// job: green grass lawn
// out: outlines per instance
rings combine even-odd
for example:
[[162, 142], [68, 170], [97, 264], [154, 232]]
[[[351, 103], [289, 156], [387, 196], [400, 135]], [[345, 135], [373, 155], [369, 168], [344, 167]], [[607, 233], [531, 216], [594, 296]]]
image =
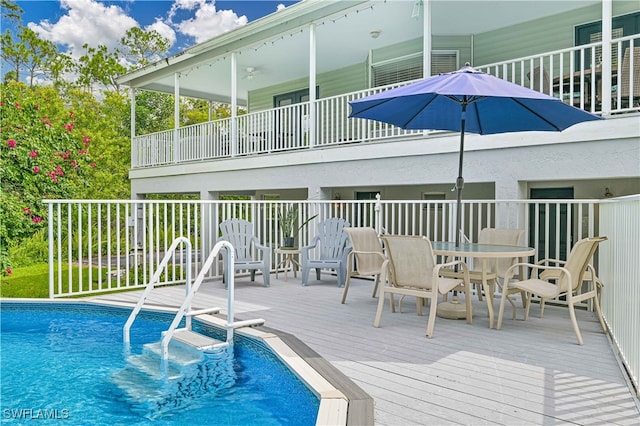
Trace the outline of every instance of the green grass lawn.
[[[49, 298], [49, 268], [48, 264], [38, 264], [32, 266], [20, 268], [15, 268], [10, 276], [2, 277], [0, 285], [0, 297], [13, 298]], [[83, 267], [83, 288], [88, 289], [88, 271], [89, 267]], [[95, 285], [98, 281], [99, 270], [93, 266], [93, 275], [92, 280]], [[73, 281], [73, 288], [78, 288], [78, 277], [74, 272]], [[63, 265], [62, 271], [64, 277], [68, 272], [68, 265]], [[106, 280], [106, 272], [103, 272], [103, 280]], [[53, 272], [57, 274], [57, 267]]]
[[40, 264], [21, 268], [15, 268], [10, 276], [5, 276], [1, 278], [0, 289], [0, 296], [10, 298], [49, 298], [49, 293], [48, 274], [49, 272], [47, 264]]
[[[45, 263], [21, 268], [15, 268], [10, 276], [0, 277], [0, 297], [7, 298], [49, 298], [49, 265]], [[84, 291], [89, 290], [89, 267], [84, 265], [82, 275], [82, 287]], [[98, 288], [98, 280], [100, 271], [95, 265], [92, 269], [92, 289]], [[79, 287], [78, 274], [74, 267], [72, 282], [72, 288], [77, 291]], [[109, 291], [100, 293], [104, 294], [135, 290], [135, 289], [124, 289]], [[63, 264], [62, 269], [62, 274], [65, 278], [68, 273], [68, 264]], [[103, 283], [107, 281], [107, 270], [103, 267], [102, 274], [102, 279]], [[180, 267], [176, 267], [177, 274], [180, 274]], [[54, 270], [54, 274], [58, 274], [57, 267]]]

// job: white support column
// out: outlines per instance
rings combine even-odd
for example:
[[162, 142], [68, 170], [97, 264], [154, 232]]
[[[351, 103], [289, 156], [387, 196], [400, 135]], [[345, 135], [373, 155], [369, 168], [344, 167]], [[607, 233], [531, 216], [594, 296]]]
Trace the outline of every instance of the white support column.
[[231, 56], [231, 128], [231, 156], [233, 157], [237, 155], [238, 136], [237, 113], [237, 60], [236, 53], [232, 51]]
[[307, 189], [308, 200], [331, 200], [331, 188], [316, 186], [309, 186]]
[[180, 75], [179, 73], [174, 73], [174, 139], [174, 155], [173, 162], [178, 163], [180, 159], [180, 142], [179, 137], [180, 117], [180, 113], [179, 109], [180, 105], [180, 87], [179, 83]]
[[431, 8], [431, 0], [424, 0], [423, 6], [424, 8], [422, 16], [423, 22], [423, 78], [431, 77], [431, 61], [432, 43], [431, 30], [432, 26], [431, 23], [432, 19]]
[[308, 121], [307, 119], [308, 127], [307, 131], [308, 137], [308, 146], [311, 147], [315, 146], [316, 132], [316, 54], [316, 25], [312, 23], [309, 27], [309, 102]]
[[612, 51], [611, 47], [612, 33], [612, 0], [602, 0], [602, 53], [601, 74], [603, 78], [601, 80], [601, 109], [603, 117], [611, 114], [611, 78], [608, 77], [612, 75]]
[[131, 87], [130, 90], [130, 100], [131, 104], [130, 109], [130, 117], [131, 139], [131, 166], [139, 166], [139, 161], [136, 148], [134, 141], [136, 134], [136, 99], [135, 88]]
[[[204, 202], [202, 203], [201, 226], [201, 242], [202, 260], [207, 259], [212, 249], [216, 243], [217, 238], [218, 222], [219, 221], [217, 204], [211, 203], [207, 201], [218, 200], [219, 196], [218, 192], [213, 192], [202, 190], [200, 193], [200, 199]], [[215, 271], [210, 271], [209, 276], [215, 276]]]

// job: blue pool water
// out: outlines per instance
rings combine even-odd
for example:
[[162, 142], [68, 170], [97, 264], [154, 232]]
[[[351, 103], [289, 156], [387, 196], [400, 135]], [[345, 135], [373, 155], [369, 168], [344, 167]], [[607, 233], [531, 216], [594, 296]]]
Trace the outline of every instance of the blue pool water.
[[[1, 341], [0, 348], [0, 413], [3, 423], [26, 424], [137, 425], [146, 424], [239, 425], [314, 425], [319, 406], [319, 399], [260, 342], [236, 335], [233, 366], [236, 376], [233, 387], [200, 396], [186, 407], [148, 416], [136, 410], [110, 378], [126, 366], [126, 358], [122, 340], [122, 328], [130, 311], [125, 309], [79, 304], [39, 304], [3, 303], [0, 312]], [[172, 319], [170, 315], [154, 312], [142, 312], [131, 329], [131, 354], [141, 353], [143, 344], [157, 341]], [[194, 329], [217, 338], [219, 330], [194, 321]]]

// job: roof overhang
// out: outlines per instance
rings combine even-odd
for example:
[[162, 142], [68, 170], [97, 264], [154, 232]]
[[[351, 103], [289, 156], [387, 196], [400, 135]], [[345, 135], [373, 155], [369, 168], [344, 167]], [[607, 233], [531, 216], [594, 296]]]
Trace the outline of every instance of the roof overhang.
[[[305, 0], [192, 47], [182, 52], [126, 74], [117, 80], [121, 85], [174, 94], [175, 76], [179, 75], [180, 95], [228, 103], [231, 97], [232, 53], [236, 60], [238, 102], [245, 105], [250, 91], [299, 80], [301, 88], [308, 87], [310, 59], [310, 24], [314, 23], [316, 35], [316, 74], [358, 64], [365, 64], [369, 51], [409, 40], [422, 38], [424, 31], [423, 19], [413, 17], [416, 2], [412, 0], [369, 1], [365, 0]], [[432, 0], [423, 4], [430, 4], [432, 36], [468, 36], [599, 3], [603, 0], [572, 0], [546, 1], [524, 0]], [[256, 71], [252, 79], [247, 78], [247, 67]], [[377, 39], [371, 36], [371, 30], [381, 30]]]

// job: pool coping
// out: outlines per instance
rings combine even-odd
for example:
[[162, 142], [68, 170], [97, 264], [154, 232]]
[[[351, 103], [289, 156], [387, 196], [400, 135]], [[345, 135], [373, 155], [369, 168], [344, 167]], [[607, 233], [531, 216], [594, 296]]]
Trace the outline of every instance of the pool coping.
[[[236, 333], [251, 338], [260, 340], [321, 399], [315, 426], [362, 425], [374, 425], [374, 407], [373, 398], [343, 373], [294, 335], [262, 325], [255, 327], [244, 327], [236, 329]], [[136, 304], [130, 303], [73, 299], [75, 300], [63, 299], [0, 298], [0, 304], [7, 302], [22, 303], [84, 304], [128, 308], [132, 308]], [[205, 314], [194, 317], [199, 320], [216, 327], [225, 328], [226, 316]], [[175, 313], [178, 309], [159, 305], [144, 305], [142, 309], [170, 313]]]

